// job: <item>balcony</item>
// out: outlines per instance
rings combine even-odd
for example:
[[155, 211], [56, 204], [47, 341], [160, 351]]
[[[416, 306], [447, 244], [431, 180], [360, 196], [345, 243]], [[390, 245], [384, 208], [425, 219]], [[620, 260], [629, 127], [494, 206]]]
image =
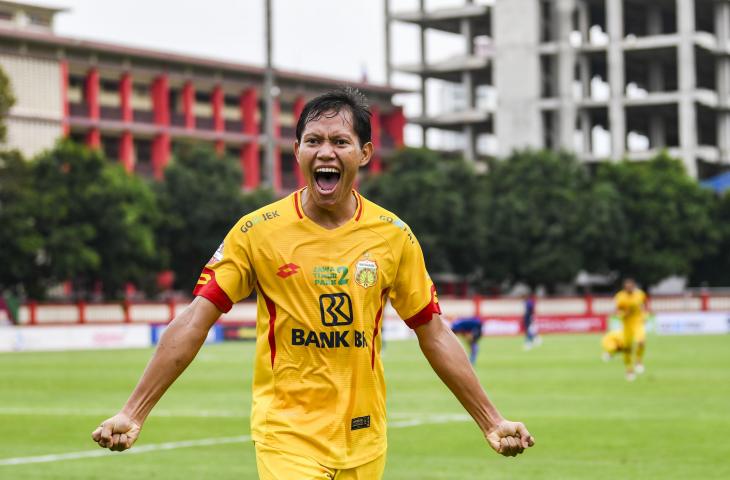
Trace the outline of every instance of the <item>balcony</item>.
[[225, 122], [225, 130], [226, 132], [237, 133], [242, 133], [243, 131], [243, 124], [241, 121], [237, 120], [230, 120], [226, 119]]
[[214, 122], [213, 118], [209, 117], [204, 117], [196, 116], [195, 121], [196, 129], [201, 130], [209, 130], [214, 131]]
[[100, 109], [100, 118], [103, 120], [118, 121], [122, 121], [122, 113], [121, 108], [117, 107], [102, 106]]

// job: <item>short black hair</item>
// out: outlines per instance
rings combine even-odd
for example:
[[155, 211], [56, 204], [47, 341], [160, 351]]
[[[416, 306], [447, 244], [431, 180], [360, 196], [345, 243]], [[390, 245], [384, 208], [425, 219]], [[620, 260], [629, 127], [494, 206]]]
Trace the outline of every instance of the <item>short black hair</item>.
[[318, 96], [307, 102], [298, 120], [296, 127], [296, 140], [301, 143], [302, 134], [307, 123], [317, 120], [324, 116], [336, 115], [345, 110], [350, 112], [353, 123], [353, 128], [360, 142], [361, 147], [371, 141], [371, 126], [370, 119], [372, 115], [366, 98], [359, 90], [349, 87], [344, 87]]

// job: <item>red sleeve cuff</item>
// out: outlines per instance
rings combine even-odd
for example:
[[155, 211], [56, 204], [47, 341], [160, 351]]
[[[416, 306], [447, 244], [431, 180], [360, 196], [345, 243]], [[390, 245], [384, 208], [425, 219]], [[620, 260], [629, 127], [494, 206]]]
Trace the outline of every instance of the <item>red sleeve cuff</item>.
[[215, 272], [212, 270], [206, 267], [201, 274], [199, 279], [193, 291], [193, 295], [204, 297], [213, 303], [221, 312], [226, 313], [231, 310], [233, 303], [217, 283], [215, 279]]
[[409, 328], [414, 329], [431, 321], [433, 314], [441, 314], [441, 310], [437, 298], [435, 286], [432, 286], [431, 291], [431, 301], [420, 311], [411, 317], [405, 320], [405, 322]]

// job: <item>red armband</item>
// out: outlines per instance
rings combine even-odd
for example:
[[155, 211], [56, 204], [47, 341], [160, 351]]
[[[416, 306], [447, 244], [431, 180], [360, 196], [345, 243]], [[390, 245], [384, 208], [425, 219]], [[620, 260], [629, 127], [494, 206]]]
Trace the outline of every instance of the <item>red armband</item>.
[[441, 310], [439, 305], [435, 287], [433, 284], [431, 287], [431, 301], [422, 309], [419, 312], [407, 319], [405, 321], [409, 328], [414, 329], [431, 321], [433, 314], [441, 314]]
[[204, 297], [213, 303], [221, 312], [226, 313], [231, 310], [233, 303], [228, 296], [217, 283], [215, 279], [215, 272], [205, 266], [193, 291], [193, 295]]

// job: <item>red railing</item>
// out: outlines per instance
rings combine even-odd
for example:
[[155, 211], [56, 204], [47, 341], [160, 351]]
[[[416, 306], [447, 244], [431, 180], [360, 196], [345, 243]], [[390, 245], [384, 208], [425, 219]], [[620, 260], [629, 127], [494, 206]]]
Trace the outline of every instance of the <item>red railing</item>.
[[[187, 305], [187, 300], [179, 299], [165, 302], [125, 301], [114, 303], [98, 303], [81, 301], [74, 303], [41, 303], [30, 301], [20, 307], [19, 323], [28, 325], [55, 324], [102, 324], [125, 323], [164, 323], [170, 321], [178, 311]], [[470, 298], [440, 298], [440, 304], [444, 314], [455, 317], [469, 316], [488, 317], [508, 317], [521, 316], [524, 310], [524, 299], [519, 297], [484, 297], [476, 295]], [[614, 308], [612, 296], [597, 296], [587, 295], [582, 297], [537, 297], [535, 305], [536, 314], [540, 316], [584, 316], [588, 317], [613, 314]], [[695, 294], [650, 297], [650, 311], [657, 312], [730, 311], [730, 293], [714, 293], [704, 292]], [[223, 321], [239, 322], [256, 320], [256, 306], [252, 301], [236, 304], [231, 312], [223, 317]]]

